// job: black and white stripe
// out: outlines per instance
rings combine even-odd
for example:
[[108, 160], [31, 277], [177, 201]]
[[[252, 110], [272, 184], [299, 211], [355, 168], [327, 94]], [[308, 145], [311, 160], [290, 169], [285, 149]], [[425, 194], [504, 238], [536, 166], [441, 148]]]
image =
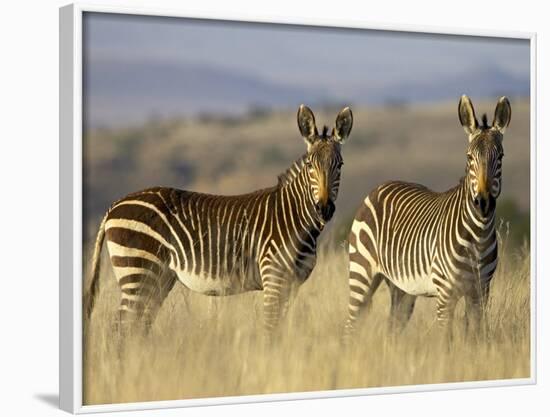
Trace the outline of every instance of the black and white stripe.
[[134, 324], [140, 320], [150, 326], [163, 301], [175, 283], [179, 281], [189, 289], [203, 294], [221, 296], [257, 290], [263, 291], [265, 323], [268, 334], [275, 328], [287, 307], [292, 290], [307, 279], [315, 264], [317, 240], [325, 224], [332, 217], [338, 190], [342, 161], [340, 146], [350, 133], [352, 125], [352, 113], [347, 107], [338, 114], [335, 127], [329, 135], [326, 127], [319, 136], [312, 111], [302, 105], [298, 112], [298, 124], [309, 151], [280, 176], [277, 186], [238, 196], [211, 195], [163, 187], [152, 188], [128, 195], [111, 206], [101, 224], [95, 246], [92, 269], [92, 282], [85, 306], [88, 317], [91, 313], [99, 281], [99, 261], [103, 240], [106, 239], [113, 268], [121, 290], [120, 319], [122, 324]]
[[434, 192], [421, 185], [395, 181], [380, 185], [367, 196], [355, 217], [349, 237], [349, 284], [350, 288], [349, 315], [345, 330], [346, 342], [353, 332], [357, 319], [383, 280], [389, 285], [391, 297], [390, 323], [403, 327], [412, 314], [417, 296], [437, 297], [437, 318], [440, 324], [447, 325], [452, 320], [456, 303], [461, 297], [465, 297], [467, 314], [476, 324], [480, 323], [487, 300], [490, 282], [497, 265], [498, 256], [495, 222], [496, 198], [500, 195], [503, 151], [502, 143], [503, 133], [510, 121], [511, 111], [508, 99], [502, 96], [497, 105], [493, 125], [488, 127], [485, 114], [482, 126], [478, 125], [470, 98], [462, 96], [459, 106], [460, 120], [469, 137], [466, 174], [457, 186], [443, 193]]

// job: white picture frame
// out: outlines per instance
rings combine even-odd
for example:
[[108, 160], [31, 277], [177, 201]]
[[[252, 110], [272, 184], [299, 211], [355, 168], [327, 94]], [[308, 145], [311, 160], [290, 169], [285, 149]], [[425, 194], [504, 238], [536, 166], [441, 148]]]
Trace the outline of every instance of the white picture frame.
[[[60, 166], [60, 280], [59, 285], [60, 307], [59, 372], [60, 408], [73, 413], [86, 413], [129, 410], [138, 410], [225, 404], [352, 396], [470, 388], [536, 384], [536, 275], [537, 248], [536, 243], [536, 123], [536, 34], [527, 32], [511, 32], [476, 30], [463, 30], [459, 28], [429, 27], [372, 22], [297, 19], [292, 17], [265, 19], [254, 16], [206, 14], [188, 13], [184, 10], [160, 10], [153, 8], [126, 6], [100, 6], [82, 3], [76, 3], [61, 8], [59, 16], [60, 22], [60, 146], [59, 150]], [[530, 138], [531, 166], [530, 171], [531, 227], [531, 377], [522, 379], [451, 383], [299, 393], [292, 393], [132, 403], [100, 405], [83, 405], [82, 398], [82, 186], [82, 21], [84, 12], [94, 12], [195, 18], [255, 22], [386, 30], [440, 34], [515, 38], [529, 40], [531, 53]]]

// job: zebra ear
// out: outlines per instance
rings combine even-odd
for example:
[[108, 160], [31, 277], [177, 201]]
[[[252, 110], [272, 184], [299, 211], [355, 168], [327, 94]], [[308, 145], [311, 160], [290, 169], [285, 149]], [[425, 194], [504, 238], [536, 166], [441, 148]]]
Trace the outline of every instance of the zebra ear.
[[318, 135], [314, 115], [310, 108], [302, 104], [299, 108], [297, 115], [297, 120], [299, 129], [301, 134], [305, 141], [308, 146], [308, 150], [315, 141]]
[[494, 116], [493, 127], [497, 128], [503, 134], [510, 122], [511, 118], [511, 106], [509, 100], [504, 96], [499, 99], [496, 107]]
[[459, 115], [459, 119], [466, 133], [469, 135], [473, 134], [477, 129], [479, 125], [475, 115], [473, 105], [469, 97], [463, 94], [459, 103], [458, 111]]
[[334, 132], [334, 136], [336, 141], [342, 144], [346, 141], [351, 131], [353, 124], [353, 117], [351, 109], [348, 107], [346, 107], [340, 111], [336, 119]]

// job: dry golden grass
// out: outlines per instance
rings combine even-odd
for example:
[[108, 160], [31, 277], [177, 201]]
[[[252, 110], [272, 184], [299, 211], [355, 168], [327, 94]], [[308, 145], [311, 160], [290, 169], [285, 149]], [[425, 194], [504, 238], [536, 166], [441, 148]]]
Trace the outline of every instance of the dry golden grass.
[[453, 344], [448, 347], [442, 333], [435, 324], [435, 302], [430, 299], [419, 299], [413, 316], [404, 332], [396, 337], [390, 337], [387, 328], [389, 297], [386, 287], [382, 285], [374, 299], [373, 308], [360, 326], [356, 345], [345, 351], [340, 345], [340, 336], [347, 312], [347, 257], [344, 249], [324, 247], [310, 279], [303, 285], [280, 330], [279, 341], [275, 346], [264, 347], [262, 335], [262, 301], [260, 292], [229, 297], [215, 298], [189, 293], [178, 283], [164, 304], [149, 336], [129, 339], [125, 352], [119, 356], [117, 334], [112, 327], [120, 295], [106, 255], [103, 260], [100, 292], [84, 343], [84, 404], [94, 404], [341, 389], [530, 377], [530, 259], [528, 249], [504, 249], [493, 283], [488, 311], [489, 332], [487, 340], [475, 341], [464, 336], [462, 324], [463, 305], [458, 305]]

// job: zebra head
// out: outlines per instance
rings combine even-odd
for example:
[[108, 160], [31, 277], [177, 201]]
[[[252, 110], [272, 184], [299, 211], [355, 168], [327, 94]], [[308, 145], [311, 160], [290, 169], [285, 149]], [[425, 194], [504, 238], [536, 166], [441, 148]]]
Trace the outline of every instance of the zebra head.
[[307, 145], [307, 154], [304, 161], [307, 171], [308, 181], [315, 204], [318, 213], [324, 221], [328, 221], [333, 217], [340, 181], [341, 170], [343, 163], [341, 152], [341, 146], [348, 137], [352, 129], [353, 119], [351, 109], [347, 107], [341, 110], [336, 118], [335, 125], [331, 131], [325, 125], [320, 135], [317, 129], [313, 113], [307, 106], [301, 105], [298, 111], [297, 118], [299, 129]]
[[468, 135], [469, 141], [467, 152], [467, 179], [472, 200], [479, 212], [485, 217], [495, 208], [497, 198], [501, 191], [502, 159], [504, 154], [502, 145], [503, 135], [511, 120], [511, 108], [509, 100], [505, 97], [501, 97], [496, 106], [494, 118], [492, 125], [488, 125], [486, 113], [483, 115], [481, 126], [477, 121], [472, 103], [468, 96], [463, 95], [460, 100], [458, 109], [460, 122]]

